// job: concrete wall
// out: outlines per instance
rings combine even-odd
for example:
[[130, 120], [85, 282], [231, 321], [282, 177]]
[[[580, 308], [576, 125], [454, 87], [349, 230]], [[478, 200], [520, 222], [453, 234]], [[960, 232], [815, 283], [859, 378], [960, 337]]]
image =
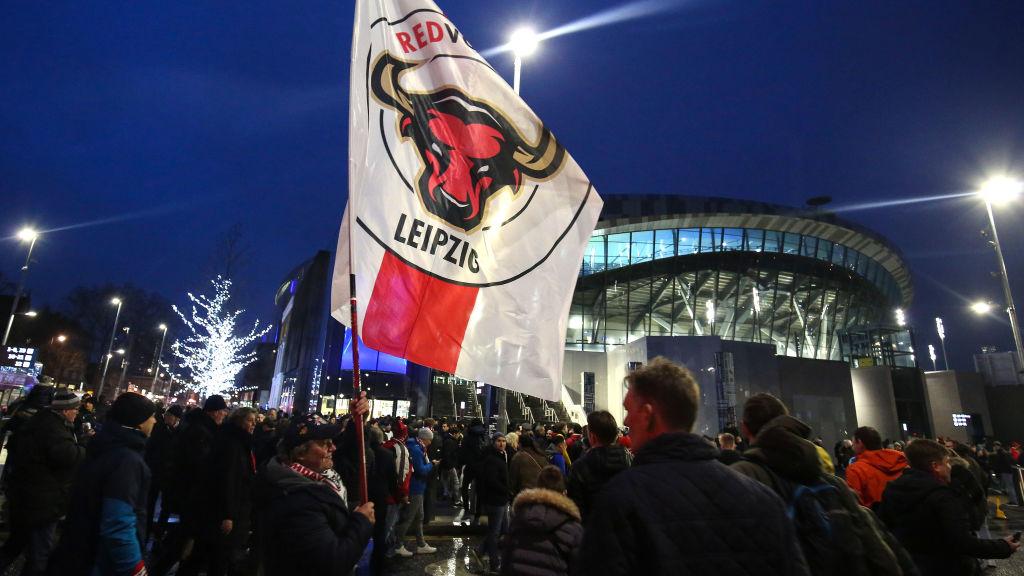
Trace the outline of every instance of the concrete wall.
[[984, 378], [982, 374], [972, 372], [968, 373], [959, 372], [958, 377], [958, 385], [960, 401], [963, 409], [963, 413], [981, 415], [985, 436], [992, 436], [994, 431], [988, 400], [986, 396]]
[[957, 427], [953, 425], [952, 413], [958, 414], [965, 413], [962, 408], [957, 380], [958, 373], [954, 371], [934, 371], [925, 373], [925, 394], [929, 417], [934, 435], [954, 439], [967, 444], [970, 440], [970, 427]]
[[844, 438], [851, 437], [858, 424], [850, 367], [845, 362], [803, 359], [779, 356], [777, 360], [781, 398], [794, 416], [808, 424], [816, 436], [822, 437], [824, 446], [831, 452], [835, 443]]
[[884, 366], [851, 369], [851, 381], [856, 413], [856, 421], [859, 426], [870, 426], [878, 430], [882, 437], [893, 439], [901, 437], [894, 396], [891, 375], [888, 367]]
[[595, 373], [595, 402], [599, 409], [607, 409], [600, 398], [600, 390], [606, 389], [608, 381], [608, 362], [607, 355], [602, 352], [589, 352], [574, 350], [564, 352], [562, 383], [569, 391], [571, 397], [579, 404], [583, 405], [582, 392], [582, 383], [581, 374], [585, 372]]
[[1024, 386], [994, 386], [985, 388], [992, 423], [993, 437], [1004, 441], [1017, 440], [1024, 440]]

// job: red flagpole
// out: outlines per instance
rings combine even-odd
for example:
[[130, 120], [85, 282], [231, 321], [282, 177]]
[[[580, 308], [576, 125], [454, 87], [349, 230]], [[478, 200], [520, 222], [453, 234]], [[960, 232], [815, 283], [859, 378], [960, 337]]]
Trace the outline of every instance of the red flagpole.
[[[350, 293], [353, 367], [353, 386], [354, 398], [358, 401], [361, 392], [360, 379], [358, 322], [356, 288], [356, 275], [352, 272], [351, 243], [350, 244], [349, 256], [350, 270]], [[353, 417], [357, 438], [359, 458], [359, 485], [360, 503], [365, 504], [368, 500], [368, 492], [363, 418], [360, 414]]]

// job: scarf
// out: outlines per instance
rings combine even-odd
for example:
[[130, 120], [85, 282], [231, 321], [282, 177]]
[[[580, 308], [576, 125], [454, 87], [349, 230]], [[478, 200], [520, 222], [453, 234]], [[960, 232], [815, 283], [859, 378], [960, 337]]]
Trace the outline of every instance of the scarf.
[[323, 473], [319, 473], [297, 462], [290, 463], [291, 470], [309, 479], [326, 484], [329, 487], [337, 494], [343, 503], [347, 503], [346, 496], [346, 490], [342, 482], [339, 474], [333, 469], [329, 469]]

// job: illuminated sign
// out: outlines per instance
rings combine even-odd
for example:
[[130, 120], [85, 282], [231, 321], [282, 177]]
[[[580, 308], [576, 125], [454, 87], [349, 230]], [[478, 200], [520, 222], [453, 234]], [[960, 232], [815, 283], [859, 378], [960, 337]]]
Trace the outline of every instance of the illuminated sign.
[[953, 424], [954, 427], [967, 427], [970, 419], [970, 415], [966, 414], [952, 414]]

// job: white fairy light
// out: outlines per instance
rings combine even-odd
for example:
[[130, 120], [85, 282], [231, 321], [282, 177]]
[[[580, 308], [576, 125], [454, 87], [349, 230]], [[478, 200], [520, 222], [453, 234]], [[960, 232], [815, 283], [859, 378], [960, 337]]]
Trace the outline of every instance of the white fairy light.
[[219, 276], [210, 282], [214, 285], [214, 297], [187, 295], [192, 303], [191, 321], [176, 306], [172, 307], [192, 333], [187, 338], [175, 342], [172, 346], [172, 354], [180, 360], [181, 367], [187, 370], [191, 377], [186, 387], [204, 397], [216, 394], [222, 394], [230, 390], [239, 371], [256, 359], [255, 352], [242, 352], [250, 343], [262, 337], [271, 329], [269, 325], [260, 330], [258, 319], [249, 333], [243, 336], [235, 335], [236, 324], [244, 309], [228, 312], [224, 308], [230, 297], [231, 281]]

